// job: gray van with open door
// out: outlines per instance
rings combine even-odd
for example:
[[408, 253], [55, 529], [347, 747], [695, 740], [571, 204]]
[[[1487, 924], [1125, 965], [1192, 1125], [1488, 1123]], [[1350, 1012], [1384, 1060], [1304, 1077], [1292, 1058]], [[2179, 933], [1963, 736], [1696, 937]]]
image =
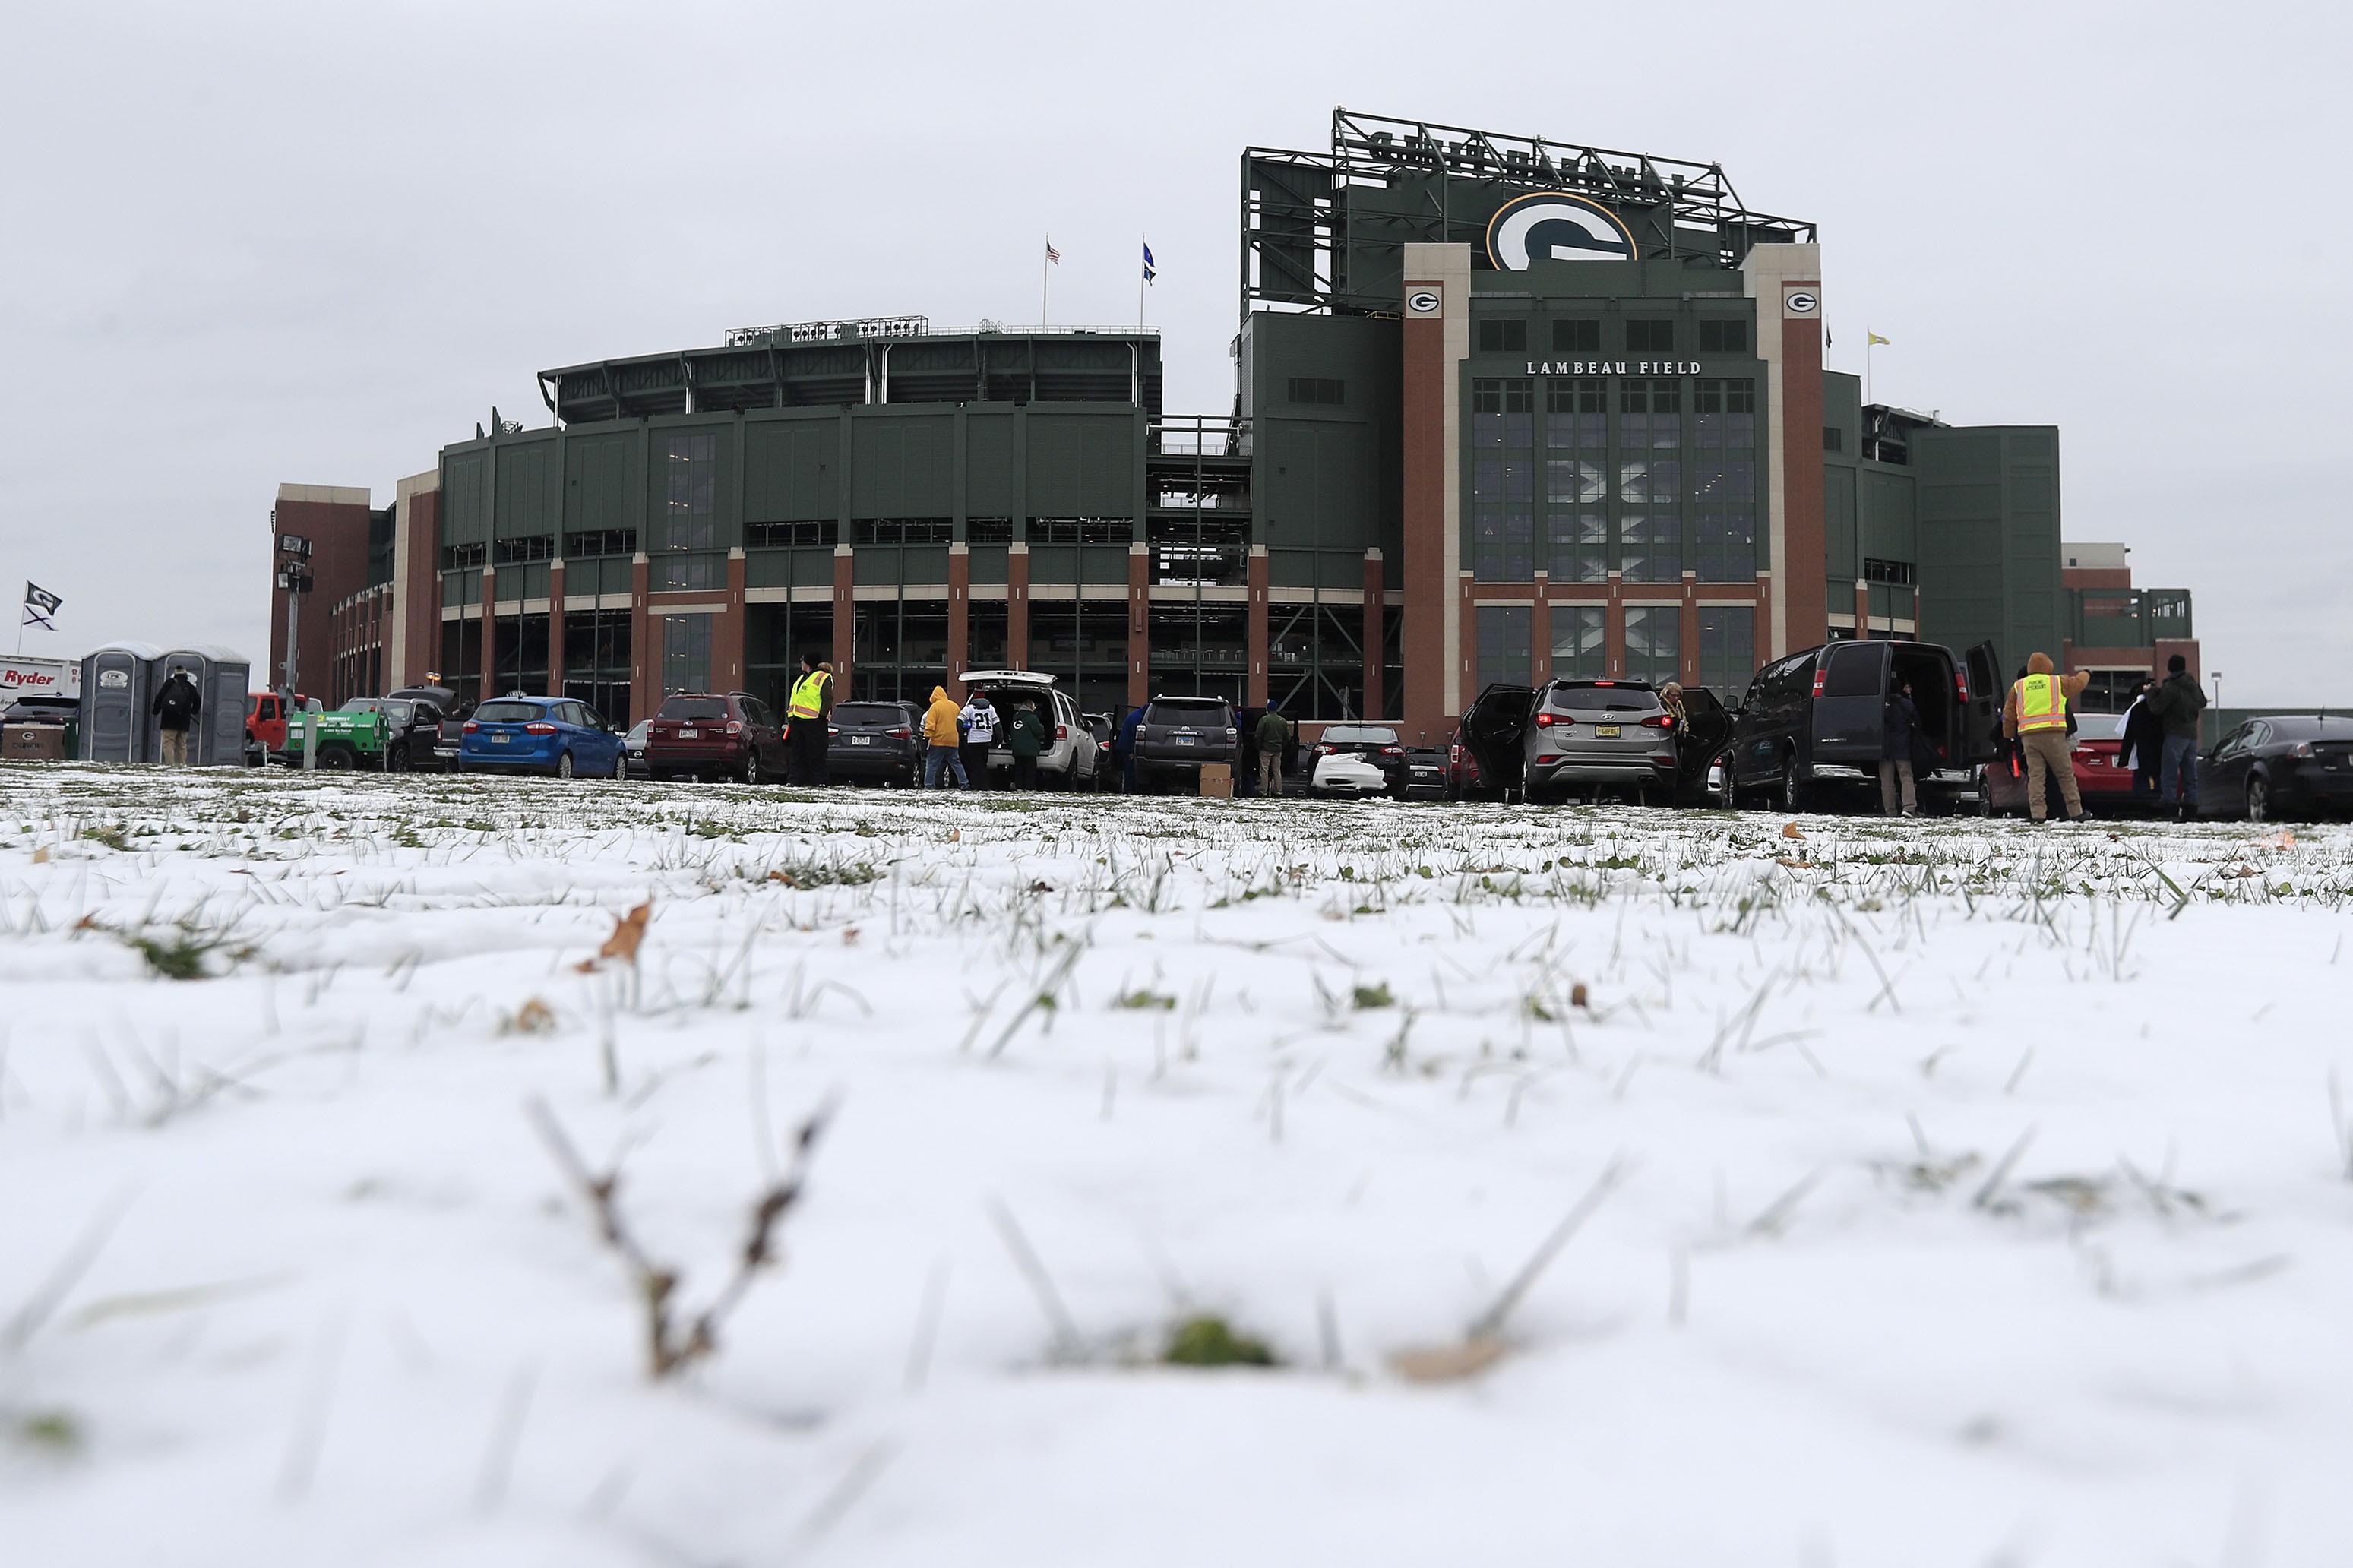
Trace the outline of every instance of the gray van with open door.
[[1888, 694], [1900, 682], [1909, 684], [1936, 768], [1916, 781], [1924, 810], [1974, 797], [1976, 766], [2000, 756], [2000, 680], [1992, 643], [1981, 643], [1960, 658], [1941, 645], [1890, 639], [1834, 643], [1789, 654], [1757, 672], [1736, 719], [1731, 747], [1728, 786], [1736, 804], [1767, 804], [1792, 813], [1829, 805], [1843, 795], [1858, 806], [1872, 797], [1860, 786], [1876, 784]]

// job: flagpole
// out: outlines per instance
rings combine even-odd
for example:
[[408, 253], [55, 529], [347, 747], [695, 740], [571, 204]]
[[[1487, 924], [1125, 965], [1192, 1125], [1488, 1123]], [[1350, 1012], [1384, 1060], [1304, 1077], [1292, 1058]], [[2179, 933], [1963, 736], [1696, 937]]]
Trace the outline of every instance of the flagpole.
[[1046, 254], [1041, 259], [1041, 294], [1040, 326], [1046, 325], [1049, 320], [1048, 296], [1050, 276], [1051, 255], [1050, 237], [1049, 234], [1046, 243]]
[[[1139, 255], [1139, 273], [1138, 327], [1140, 332], [1144, 324], [1146, 280]], [[1148, 249], [1148, 237], [1140, 234], [1140, 253]]]

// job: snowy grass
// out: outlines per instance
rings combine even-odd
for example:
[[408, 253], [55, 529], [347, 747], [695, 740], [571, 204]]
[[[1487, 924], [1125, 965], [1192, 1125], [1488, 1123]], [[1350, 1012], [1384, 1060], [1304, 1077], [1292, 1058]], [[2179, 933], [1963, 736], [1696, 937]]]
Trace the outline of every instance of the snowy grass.
[[[25, 1563], [1107, 1563], [1525, 1561], [1543, 1549], [1608, 1563], [2337, 1562], [2353, 1382], [2340, 1327], [2353, 1300], [2353, 1058], [2344, 1022], [2353, 833], [2343, 827], [2066, 826], [1642, 811], [1001, 796], [0, 766], [0, 1529]], [[600, 959], [628, 912], [651, 901], [641, 946]]]

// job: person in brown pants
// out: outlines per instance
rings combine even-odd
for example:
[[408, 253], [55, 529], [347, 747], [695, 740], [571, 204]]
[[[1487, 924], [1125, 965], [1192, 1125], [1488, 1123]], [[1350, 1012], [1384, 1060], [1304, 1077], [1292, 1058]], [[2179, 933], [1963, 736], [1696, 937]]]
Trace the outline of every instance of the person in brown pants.
[[2044, 820], [2046, 773], [2056, 778], [2070, 821], [2081, 821], [2084, 816], [2072, 759], [2073, 745], [2068, 733], [2068, 706], [2089, 685], [2089, 672], [2060, 676], [2048, 655], [2038, 650], [2029, 658], [2026, 675], [2014, 684], [2004, 705], [2004, 735], [2019, 741], [2026, 759], [2028, 805], [2031, 821]]

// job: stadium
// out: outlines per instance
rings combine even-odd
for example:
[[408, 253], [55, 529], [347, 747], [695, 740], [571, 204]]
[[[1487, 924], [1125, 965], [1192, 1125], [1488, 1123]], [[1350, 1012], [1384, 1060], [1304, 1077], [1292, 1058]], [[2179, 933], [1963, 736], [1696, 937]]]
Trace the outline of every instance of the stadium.
[[[1859, 378], [1824, 368], [1823, 265], [1814, 224], [1749, 208], [1720, 166], [1335, 110], [1328, 150], [1242, 152], [1234, 399], [1219, 413], [1166, 411], [1158, 333], [1116, 327], [934, 326], [921, 315], [735, 329], [717, 344], [542, 371], [546, 428], [493, 417], [376, 509], [365, 489], [283, 486], [271, 526], [316, 546], [295, 679], [330, 702], [438, 676], [465, 697], [517, 689], [566, 692], [625, 724], [675, 689], [746, 689], [782, 708], [786, 673], [801, 655], [830, 659], [851, 695], [920, 699], [969, 668], [1053, 672], [1088, 711], [1114, 711], [1160, 693], [1217, 694], [1308, 722], [1380, 717], [1434, 744], [1484, 683], [1576, 674], [1681, 680], [1736, 700], [1761, 663], [1830, 638], [1912, 637], [1962, 648], [1989, 639], [2008, 666], [2039, 647], [2116, 692], [2177, 651], [2198, 662], [2187, 591], [2133, 588], [2121, 543], [2063, 543], [2059, 431], [2052, 426], [1963, 426], [1865, 400]], [[288, 589], [274, 597], [272, 671], [285, 673]]]

